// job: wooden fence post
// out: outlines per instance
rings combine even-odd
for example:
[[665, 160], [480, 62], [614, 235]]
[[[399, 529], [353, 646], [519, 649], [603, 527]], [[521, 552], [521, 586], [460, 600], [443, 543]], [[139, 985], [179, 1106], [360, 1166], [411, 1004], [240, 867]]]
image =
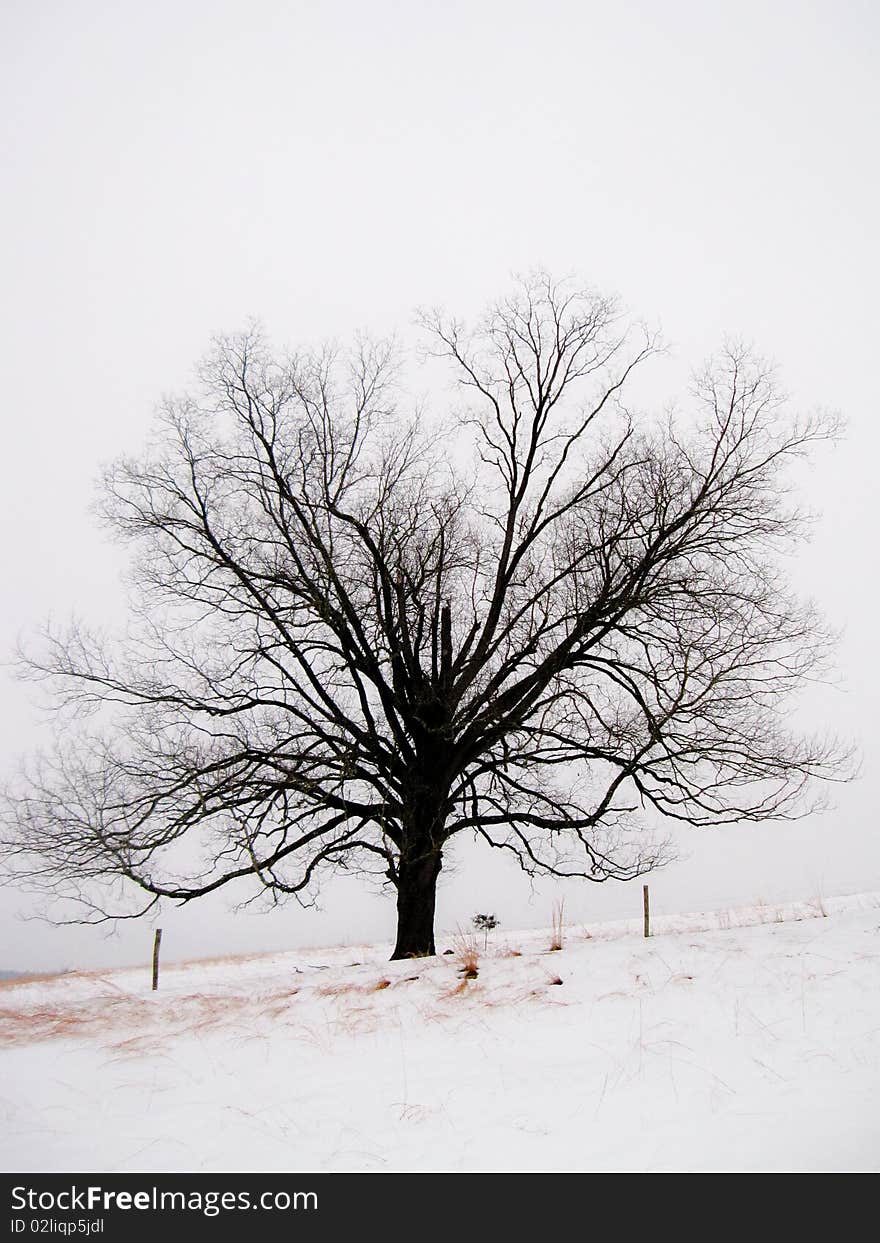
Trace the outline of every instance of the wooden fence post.
[[643, 898], [644, 920], [644, 937], [649, 939], [650, 935], [649, 893], [649, 889], [648, 885], [643, 885]]
[[152, 991], [158, 990], [159, 970], [159, 956], [162, 933], [161, 928], [157, 928], [155, 932], [152, 962]]

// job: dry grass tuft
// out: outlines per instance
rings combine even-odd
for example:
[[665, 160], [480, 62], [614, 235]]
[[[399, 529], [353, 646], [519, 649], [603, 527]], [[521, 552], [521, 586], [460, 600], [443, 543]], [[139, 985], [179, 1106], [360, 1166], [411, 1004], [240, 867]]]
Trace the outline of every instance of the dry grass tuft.
[[468, 976], [457, 984], [447, 989], [441, 991], [440, 995], [441, 999], [449, 999], [461, 996], [469, 992]]
[[391, 981], [386, 978], [381, 978], [373, 987], [373, 991], [380, 991], [390, 987]]
[[564, 899], [553, 905], [551, 920], [551, 942], [549, 948], [550, 952], [557, 951], [562, 951], [564, 944]]
[[455, 956], [458, 966], [458, 973], [463, 976], [464, 981], [477, 978], [479, 974], [479, 966], [480, 952], [475, 934], [459, 931], [453, 943]]

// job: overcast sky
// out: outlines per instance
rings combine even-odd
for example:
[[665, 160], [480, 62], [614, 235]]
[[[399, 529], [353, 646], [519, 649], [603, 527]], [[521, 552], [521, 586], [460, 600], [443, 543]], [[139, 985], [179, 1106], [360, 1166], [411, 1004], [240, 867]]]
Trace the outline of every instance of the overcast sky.
[[[110, 624], [120, 617], [119, 551], [108, 546], [88, 513], [99, 464], [142, 443], [160, 395], [183, 387], [215, 331], [234, 331], [255, 315], [281, 344], [345, 337], [357, 328], [408, 333], [416, 305], [441, 303], [467, 316], [506, 288], [511, 272], [539, 266], [584, 277], [662, 328], [675, 353], [657, 373], [657, 406], [727, 332], [743, 334], [777, 362], [795, 404], [838, 407], [850, 423], [846, 441], [805, 472], [807, 500], [823, 517], [792, 573], [843, 633], [838, 657], [843, 688], [814, 695], [804, 711], [862, 743], [863, 776], [836, 794], [837, 812], [799, 824], [678, 835], [683, 861], [650, 878], [656, 906], [669, 910], [880, 888], [877, 621], [878, 290], [880, 9], [870, 0], [723, 2], [447, 2], [226, 0], [3, 0], [0, 16], [3, 424], [2, 654], [52, 614]], [[231, 918], [217, 905], [163, 915], [168, 956], [390, 936], [394, 906], [348, 881], [327, 894], [324, 910]], [[151, 930], [129, 926], [114, 940], [19, 921], [27, 901], [0, 889], [0, 968], [84, 966], [143, 957]], [[552, 888], [531, 892], [499, 858], [462, 852], [440, 891], [439, 924], [449, 927], [492, 909], [506, 928], [549, 921]], [[4, 676], [0, 727], [5, 769], [39, 737], [39, 715], [23, 688]], [[641, 891], [608, 885], [567, 890], [570, 919], [637, 913]]]

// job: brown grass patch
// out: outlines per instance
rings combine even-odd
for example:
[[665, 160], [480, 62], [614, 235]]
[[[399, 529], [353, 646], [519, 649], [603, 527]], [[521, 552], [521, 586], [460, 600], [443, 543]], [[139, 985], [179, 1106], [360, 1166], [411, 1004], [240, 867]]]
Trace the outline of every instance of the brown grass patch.
[[[291, 950], [275, 950], [238, 954], [230, 954], [199, 957], [172, 962], [162, 963], [162, 972], [168, 972], [197, 967], [230, 965], [251, 963], [291, 954]], [[137, 970], [139, 965], [130, 966], [121, 968], [119, 970]]]
[[339, 984], [330, 984], [318, 986], [315, 991], [318, 996], [327, 997], [336, 997], [363, 992], [368, 986], [360, 985], [352, 983], [341, 983]]
[[196, 1032], [221, 1028], [240, 1018], [247, 1010], [256, 1016], [274, 1016], [287, 1007], [290, 992], [267, 996], [212, 994], [195, 994], [165, 999], [160, 994], [101, 996], [70, 1006], [46, 1005], [0, 1009], [0, 1045], [11, 1045], [66, 1038], [83, 1038], [108, 1041], [111, 1047], [121, 1050], [139, 1051], [159, 1042]]
[[81, 1034], [95, 1025], [94, 1016], [50, 1007], [42, 1007], [34, 1010], [24, 1011], [0, 1009], [0, 1044], [7, 1045], [62, 1038]]
[[0, 980], [0, 990], [7, 990], [35, 983], [41, 983], [69, 978], [75, 973], [67, 972], [49, 972], [47, 973], [29, 973], [6, 979]]

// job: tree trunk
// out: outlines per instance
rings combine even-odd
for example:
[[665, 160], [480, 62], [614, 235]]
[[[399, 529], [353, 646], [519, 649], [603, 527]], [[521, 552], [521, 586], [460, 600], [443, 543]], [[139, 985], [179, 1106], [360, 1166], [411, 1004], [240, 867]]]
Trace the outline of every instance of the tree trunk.
[[415, 957], [433, 956], [435, 952], [434, 923], [437, 879], [442, 865], [442, 852], [438, 847], [412, 858], [401, 858], [397, 873], [397, 911], [398, 915], [397, 940], [391, 960]]

